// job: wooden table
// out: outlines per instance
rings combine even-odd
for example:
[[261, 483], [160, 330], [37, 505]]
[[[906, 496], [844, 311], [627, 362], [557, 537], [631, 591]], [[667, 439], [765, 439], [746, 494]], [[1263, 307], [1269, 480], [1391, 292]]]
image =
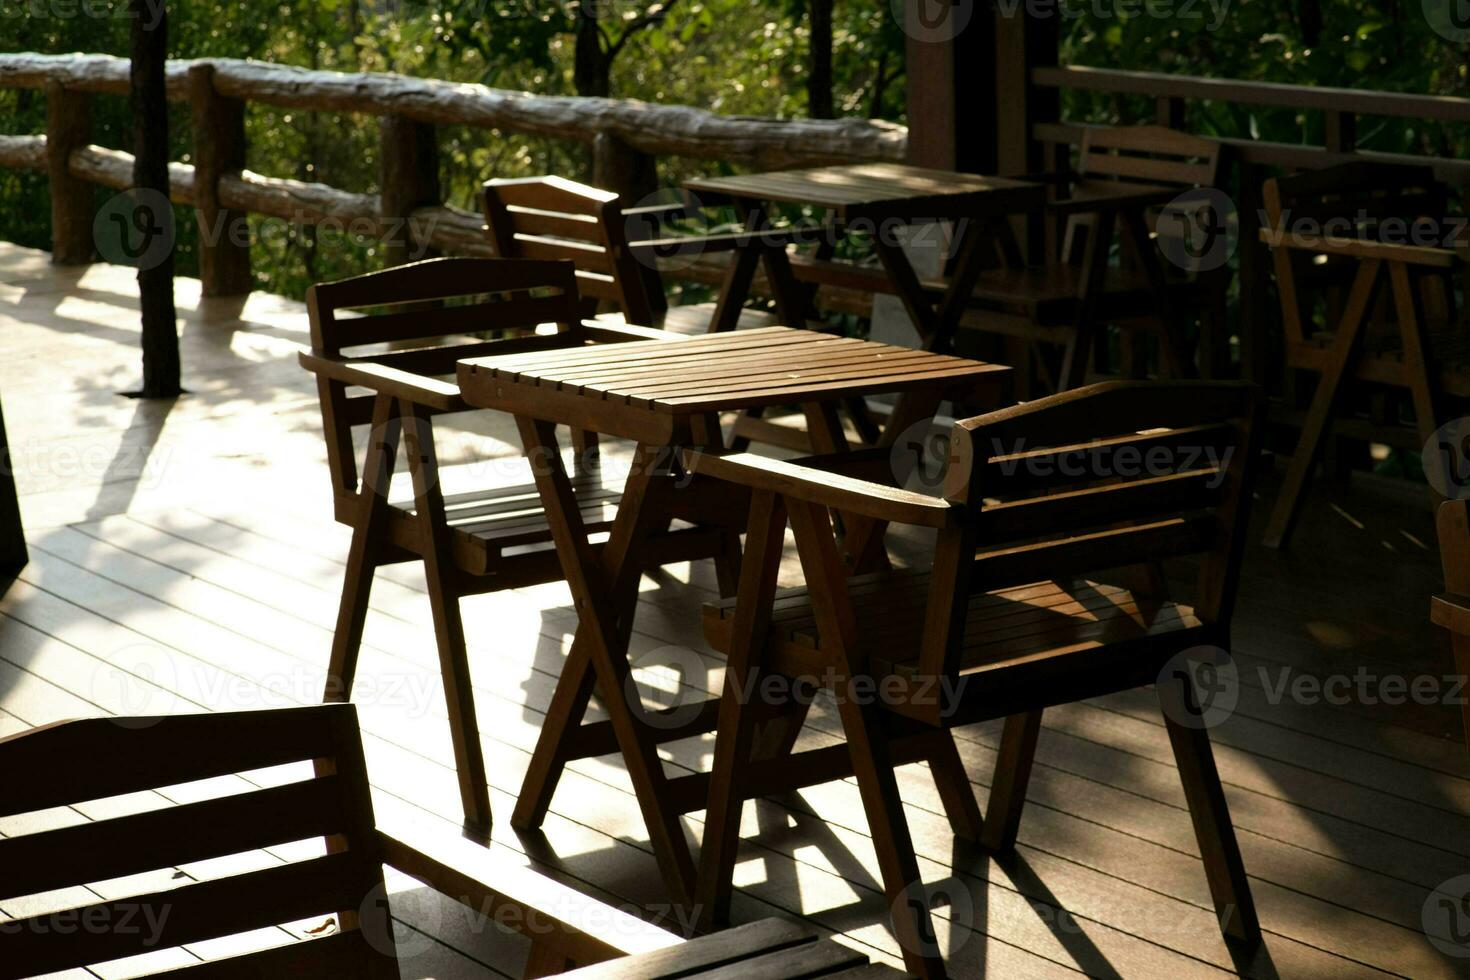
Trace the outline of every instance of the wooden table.
[[805, 980], [825, 977], [831, 980], [902, 980], [909, 975], [883, 965], [870, 963], [867, 954], [819, 936], [809, 925], [770, 918], [708, 935], [663, 949], [615, 959], [560, 975], [568, 980], [725, 980], [746, 975], [768, 980]]
[[[645, 549], [677, 519], [725, 526], [736, 555], [749, 503], [735, 488], [713, 481], [692, 481], [678, 469], [676, 447], [723, 448], [719, 414], [775, 404], [802, 404], [821, 451], [842, 451], [847, 445], [833, 403], [845, 398], [892, 392], [902, 393], [882, 439], [889, 446], [906, 427], [932, 415], [945, 397], [980, 403], [1009, 385], [1009, 367], [784, 327], [699, 336], [678, 342], [574, 348], [554, 352], [467, 359], [458, 364], [459, 383], [467, 403], [514, 414], [535, 478], [580, 622], [511, 821], [516, 829], [533, 830], [543, 822], [562, 769], [569, 760], [622, 752], [662, 873], [674, 902], [692, 902], [695, 871], [678, 815], [705, 807], [709, 775], [665, 776], [657, 745], [714, 730], [719, 700], [711, 699], [692, 711], [682, 705], [679, 723], [649, 715], [638, 698], [621, 696], [630, 688], [629, 643]], [[592, 550], [557, 443], [557, 423], [627, 439], [637, 444], [619, 511], [600, 559]], [[787, 768], [771, 767], [769, 794], [809, 781], [800, 753]], [[595, 683], [609, 721], [582, 724]], [[882, 527], [866, 528], [868, 544], [882, 541]], [[731, 594], [737, 583], [725, 580], [720, 589]]]
[[[828, 212], [831, 234], [818, 245], [815, 267], [806, 278], [821, 282], [821, 268], [829, 268], [833, 283], [841, 282], [837, 263], [830, 263], [835, 235], [852, 230], [878, 230], [872, 235], [875, 250], [896, 292], [916, 326], [926, 348], [942, 350], [947, 345], [987, 257], [987, 249], [1006, 215], [1043, 209], [1046, 199], [1045, 187], [1031, 182], [886, 163], [874, 163], [690, 180], [685, 186], [693, 192], [732, 198], [751, 232], [769, 228], [768, 204], [812, 205]], [[732, 330], [750, 289], [757, 264], [763, 265], [783, 322], [798, 326], [809, 319], [812, 296], [796, 281], [785, 247], [760, 247], [758, 235], [748, 247], [738, 251], [726, 278], [711, 330]], [[925, 285], [892, 233], [897, 226], [944, 220], [959, 223], [955, 266], [947, 287], [937, 294]]]

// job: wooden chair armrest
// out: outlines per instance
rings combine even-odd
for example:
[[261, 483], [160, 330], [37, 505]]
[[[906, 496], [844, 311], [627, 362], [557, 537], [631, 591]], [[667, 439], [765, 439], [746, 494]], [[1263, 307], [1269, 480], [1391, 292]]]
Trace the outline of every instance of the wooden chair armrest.
[[1448, 629], [1454, 633], [1470, 635], [1470, 597], [1454, 593], [1444, 592], [1431, 596], [1431, 620], [1434, 624]]
[[466, 839], [441, 833], [430, 833], [408, 825], [397, 825], [377, 832], [384, 863], [434, 888], [448, 897], [502, 925], [522, 933], [580, 965], [596, 963], [616, 957], [652, 951], [680, 944], [683, 939], [642, 919], [580, 893], [529, 868], [500, 859], [484, 847]]
[[802, 465], [797, 461], [784, 461], [747, 453], [719, 456], [697, 451], [685, 451], [682, 458], [686, 467], [695, 474], [713, 477], [755, 489], [767, 490], [830, 507], [840, 511], [889, 522], [930, 527], [944, 527], [951, 521], [958, 506], [946, 500]]
[[[616, 343], [632, 341], [681, 341], [689, 339], [689, 335], [657, 328], [626, 323], [616, 319], [593, 318], [582, 322], [589, 338], [601, 343]], [[622, 314], [611, 314], [610, 317], [620, 317]]]
[[1348, 256], [1361, 259], [1374, 259], [1447, 269], [1453, 268], [1458, 259], [1455, 251], [1429, 247], [1375, 242], [1371, 240], [1286, 232], [1273, 228], [1261, 228], [1259, 232], [1260, 240], [1271, 247], [1307, 251], [1323, 254]]
[[458, 385], [369, 361], [351, 360], [301, 351], [298, 355], [299, 363], [305, 368], [320, 376], [352, 385], [362, 386], [380, 393], [408, 400], [441, 412], [456, 412], [468, 410], [469, 406], [462, 400]]

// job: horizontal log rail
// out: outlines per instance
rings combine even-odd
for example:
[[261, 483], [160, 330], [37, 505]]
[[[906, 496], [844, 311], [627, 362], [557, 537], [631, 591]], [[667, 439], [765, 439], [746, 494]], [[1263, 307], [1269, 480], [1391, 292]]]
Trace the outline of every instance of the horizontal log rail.
[[[722, 115], [697, 108], [620, 99], [552, 96], [494, 89], [483, 85], [381, 73], [340, 73], [234, 59], [169, 60], [166, 87], [170, 100], [189, 100], [188, 72], [194, 65], [210, 65], [219, 97], [310, 111], [347, 112], [399, 117], [432, 125], [465, 125], [591, 143], [604, 134], [640, 153], [719, 160], [766, 169], [870, 160], [903, 160], [908, 132], [903, 126], [876, 120], [807, 120]], [[55, 81], [71, 92], [128, 95], [128, 59], [96, 54], [47, 55], [0, 54], [0, 88], [43, 88]]]

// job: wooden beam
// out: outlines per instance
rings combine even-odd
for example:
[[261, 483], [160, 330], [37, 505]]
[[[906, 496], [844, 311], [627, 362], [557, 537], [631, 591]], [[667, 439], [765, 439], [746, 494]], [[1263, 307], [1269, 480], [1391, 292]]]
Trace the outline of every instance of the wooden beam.
[[434, 126], [390, 114], [380, 119], [380, 220], [383, 226], [383, 254], [386, 265], [395, 265], [427, 256], [427, 241], [420, 239], [409, 219], [416, 209], [441, 203], [438, 148]]
[[52, 241], [52, 262], [59, 264], [86, 264], [94, 261], [94, 192], [91, 184], [71, 174], [68, 163], [70, 151], [90, 143], [90, 96], [66, 90], [58, 80], [47, 83], [47, 132], [46, 155], [51, 197]]
[[214, 67], [206, 62], [189, 67], [189, 75], [194, 143], [195, 171], [194, 200], [200, 232], [199, 262], [203, 296], [247, 295], [252, 289], [247, 214], [224, 207], [219, 200], [219, 182], [224, 176], [241, 174], [245, 164], [244, 102], [219, 95], [214, 86]]
[[905, 10], [909, 134], [908, 162], [940, 169], [995, 173], [997, 164], [997, 131], [995, 82], [989, 68], [994, 63], [996, 18], [985, 12], [985, 5], [933, 3], [928, 0], [907, 0]]

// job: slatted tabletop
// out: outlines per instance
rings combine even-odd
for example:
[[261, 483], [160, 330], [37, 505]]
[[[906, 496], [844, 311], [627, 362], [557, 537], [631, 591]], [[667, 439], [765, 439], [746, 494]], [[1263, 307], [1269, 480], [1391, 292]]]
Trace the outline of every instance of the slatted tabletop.
[[746, 200], [815, 205], [830, 210], [839, 221], [848, 223], [861, 219], [900, 218], [904, 219], [976, 217], [1014, 213], [1043, 206], [1046, 191], [1042, 185], [1020, 180], [938, 170], [888, 163], [872, 163], [689, 180], [686, 185], [690, 190]]
[[821, 977], [830, 980], [902, 980], [909, 975], [880, 964], [872, 964], [864, 953], [820, 937], [808, 925], [771, 918], [716, 933], [653, 952], [611, 960], [562, 975], [569, 980], [696, 980], [733, 980], [756, 977], [766, 980], [802, 980]]
[[670, 430], [674, 418], [782, 404], [808, 403], [893, 392], [978, 387], [1008, 379], [1010, 367], [869, 341], [780, 327], [708, 335], [670, 343], [608, 344], [548, 352], [467, 359], [459, 364], [459, 379], [463, 395], [469, 403], [651, 442], [661, 441], [644, 433]]

